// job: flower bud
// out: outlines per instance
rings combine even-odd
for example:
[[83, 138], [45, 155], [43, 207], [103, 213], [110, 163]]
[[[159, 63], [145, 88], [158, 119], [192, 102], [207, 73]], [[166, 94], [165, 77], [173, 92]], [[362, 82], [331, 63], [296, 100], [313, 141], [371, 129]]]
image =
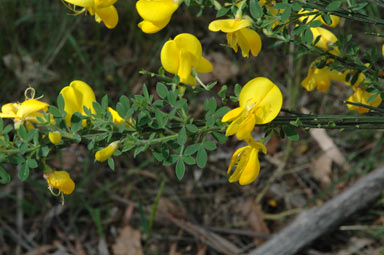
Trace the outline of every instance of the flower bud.
[[119, 141], [114, 141], [116, 142], [112, 142], [111, 144], [104, 148], [96, 152], [95, 157], [96, 160], [100, 162], [104, 162], [105, 161], [112, 156], [114, 152], [115, 152], [119, 145]]
[[56, 145], [60, 143], [62, 138], [62, 137], [61, 133], [57, 131], [52, 131], [54, 132], [49, 132], [49, 139], [52, 144]]

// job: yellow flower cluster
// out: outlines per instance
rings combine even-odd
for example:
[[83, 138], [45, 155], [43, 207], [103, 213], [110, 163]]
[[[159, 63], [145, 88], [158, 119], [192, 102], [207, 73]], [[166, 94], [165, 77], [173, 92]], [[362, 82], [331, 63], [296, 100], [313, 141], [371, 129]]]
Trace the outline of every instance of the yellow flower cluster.
[[239, 181], [239, 184], [244, 185], [252, 183], [258, 176], [260, 169], [260, 164], [258, 158], [258, 153], [261, 149], [265, 154], [267, 150], [263, 143], [254, 141], [251, 134], [256, 124], [265, 124], [271, 122], [278, 114], [282, 106], [282, 95], [280, 89], [271, 81], [264, 77], [260, 77], [252, 79], [242, 89], [239, 96], [239, 102], [240, 106], [226, 113], [222, 118], [222, 122], [231, 122], [226, 131], [227, 136], [235, 135], [240, 140], [244, 140], [248, 145], [237, 150], [233, 155], [228, 168], [229, 175], [233, 167], [237, 167], [229, 180], [231, 182]]

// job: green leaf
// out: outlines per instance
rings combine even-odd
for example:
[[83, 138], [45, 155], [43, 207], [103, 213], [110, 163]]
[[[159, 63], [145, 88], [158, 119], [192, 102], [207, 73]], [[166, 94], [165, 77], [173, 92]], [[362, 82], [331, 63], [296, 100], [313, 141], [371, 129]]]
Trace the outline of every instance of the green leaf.
[[230, 111], [230, 108], [226, 106], [220, 108], [215, 112], [215, 116], [218, 118], [220, 118], [226, 114], [226, 113]]
[[14, 127], [10, 124], [8, 124], [3, 130], [3, 134], [6, 134], [10, 132], [13, 128]]
[[301, 34], [301, 33], [307, 29], [308, 28], [304, 25], [299, 25], [301, 26], [296, 26], [293, 31], [292, 34], [295, 35]]
[[32, 158], [28, 159], [27, 158], [26, 164], [27, 162], [28, 167], [33, 169], [38, 167], [38, 163], [37, 162], [35, 159], [30, 159]]
[[108, 158], [108, 162], [107, 160], [108, 166], [111, 168], [109, 169], [115, 170], [114, 159], [112, 157]]
[[241, 85], [237, 84], [235, 86], [234, 92], [236, 97], [239, 97], [240, 93], [242, 88]]
[[285, 22], [290, 17], [291, 13], [292, 10], [290, 5], [289, 4], [282, 14], [281, 17], [282, 22]]
[[198, 128], [193, 124], [187, 124], [186, 127], [188, 130], [189, 131], [192, 133], [196, 133], [198, 130]]
[[187, 136], [185, 127], [182, 127], [180, 131], [179, 132], [177, 139], [178, 144], [183, 145], [185, 144], [187, 140]]
[[185, 166], [184, 162], [181, 158], [177, 161], [176, 168], [176, 175], [179, 180], [183, 180], [182, 179], [185, 173]]
[[211, 112], [215, 112], [216, 108], [217, 108], [217, 104], [215, 98], [211, 97], [213, 98], [208, 99], [210, 100], [205, 101], [204, 105], [204, 109], [207, 111]]
[[201, 168], [204, 168], [206, 166], [207, 160], [207, 154], [206, 150], [202, 147], [200, 147], [198, 151], [196, 156], [197, 166]]
[[211, 151], [216, 149], [216, 144], [214, 142], [210, 141], [206, 141], [203, 143], [203, 147], [207, 150]]
[[329, 2], [331, 3], [327, 5], [326, 10], [331, 11], [336, 11], [341, 6], [342, 2], [341, 0], [337, 0], [335, 1]]
[[64, 98], [62, 94], [59, 94], [57, 98], [57, 103], [58, 109], [62, 112], [64, 111], [65, 103]]
[[196, 163], [194, 158], [191, 156], [184, 156], [182, 157], [185, 163], [189, 165], [194, 165]]
[[218, 132], [213, 132], [213, 137], [217, 140], [219, 144], [223, 144], [226, 143], [226, 142], [228, 139], [227, 135], [226, 137], [225, 134]]
[[325, 13], [324, 12], [321, 16], [323, 20], [324, 20], [326, 24], [330, 25], [332, 24], [332, 20], [329, 14]]
[[311, 30], [309, 29], [308, 29], [304, 31], [304, 42], [307, 44], [312, 44], [313, 38], [313, 34]]
[[296, 128], [291, 125], [284, 125], [282, 128], [284, 133], [290, 140], [295, 141], [299, 140], [299, 136], [297, 132]]
[[257, 19], [261, 17], [262, 17], [263, 13], [262, 7], [260, 6], [259, 1], [255, 0], [250, 0], [250, 12], [251, 16], [255, 19]]
[[313, 28], [318, 27], [320, 27], [322, 25], [321, 21], [317, 20], [312, 21], [310, 24], [309, 22], [309, 26]]
[[28, 178], [29, 174], [29, 168], [27, 164], [25, 162], [21, 167], [18, 172], [18, 176], [21, 181], [25, 181]]
[[107, 109], [108, 105], [108, 96], [106, 95], [102, 98], [101, 103], [101, 105], [104, 111]]
[[168, 94], [168, 90], [166, 86], [162, 83], [158, 82], [156, 86], [156, 90], [158, 95], [159, 95], [160, 98], [164, 99], [166, 98]]
[[227, 14], [230, 9], [230, 7], [224, 7], [222, 8], [217, 12], [216, 17], [220, 17], [225, 15], [226, 14]]
[[7, 171], [2, 167], [0, 165], [0, 182], [1, 184], [5, 184], [10, 182], [11, 178]]
[[292, 6], [292, 9], [297, 12], [301, 10], [302, 8], [301, 4], [296, 2], [294, 2]]
[[134, 157], [135, 159], [137, 155], [145, 150], [147, 147], [146, 145], [141, 145], [135, 149], [134, 152]]
[[19, 136], [23, 139], [21, 140], [27, 141], [28, 137], [28, 134], [25, 127], [23, 126], [25, 125], [20, 125], [19, 130], [18, 128], [18, 132]]
[[199, 144], [192, 144], [194, 145], [190, 145], [185, 149], [184, 154], [184, 155], [188, 155], [186, 156], [190, 155], [195, 154], [193, 153], [197, 152], [201, 145]]

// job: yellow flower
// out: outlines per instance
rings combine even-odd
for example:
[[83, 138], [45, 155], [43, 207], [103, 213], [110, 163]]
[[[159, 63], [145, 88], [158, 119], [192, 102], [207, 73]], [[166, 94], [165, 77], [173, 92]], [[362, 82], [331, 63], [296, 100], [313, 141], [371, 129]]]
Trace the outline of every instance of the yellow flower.
[[95, 16], [95, 19], [97, 23], [103, 22], [107, 28], [112, 29], [118, 24], [118, 14], [116, 9], [113, 4], [118, 0], [64, 0], [64, 1], [77, 6], [82, 7], [83, 7], [83, 11], [78, 11], [74, 10], [75, 13], [80, 13], [86, 10], [93, 16]]
[[[71, 117], [76, 111], [80, 113], [85, 116], [84, 107], [85, 106], [90, 109], [93, 114], [95, 111], [93, 107], [92, 103], [96, 101], [95, 95], [91, 87], [83, 81], [75, 80], [70, 83], [70, 85], [63, 88], [60, 93], [64, 99], [65, 105], [64, 109], [66, 113], [65, 119], [68, 127], [70, 127], [71, 123]], [[85, 125], [85, 121], [83, 125]]]
[[[364, 104], [370, 106], [377, 107], [381, 104], [382, 100], [380, 95], [376, 96], [376, 97], [373, 101], [369, 102], [368, 101], [369, 99], [373, 94], [366, 91], [362, 88], [358, 87], [353, 87], [354, 89], [354, 94], [347, 99], [347, 101]], [[369, 109], [364, 107], [347, 104], [347, 107], [351, 110], [357, 111], [360, 115], [369, 111]]]
[[[325, 51], [328, 51], [330, 46], [338, 41], [337, 37], [331, 32], [328, 30], [320, 27], [316, 27], [314, 28], [310, 28], [313, 34], [313, 43], [319, 35], [320, 37], [319, 41], [315, 44], [315, 46]], [[337, 47], [333, 47], [333, 49], [329, 52], [332, 54], [338, 56], [340, 55], [339, 50]]]
[[384, 43], [382, 46], [382, 54], [384, 57]]
[[196, 79], [192, 75], [192, 71], [204, 73], [211, 72], [213, 68], [212, 64], [206, 59], [202, 55], [202, 47], [200, 42], [193, 34], [183, 33], [178, 35], [172, 40], [167, 41], [162, 48], [161, 53], [161, 63], [165, 70], [171, 73], [176, 74], [180, 77], [180, 82], [191, 85], [196, 85]]
[[341, 82], [345, 82], [345, 74], [341, 73], [336, 70], [332, 70], [327, 66], [324, 67], [320, 69], [315, 67], [315, 63], [313, 62], [310, 67], [308, 71], [307, 77], [303, 80], [301, 84], [307, 91], [311, 91], [315, 89], [316, 88], [320, 91], [324, 93], [327, 91], [330, 85], [331, 80], [339, 81]]
[[57, 131], [52, 131], [54, 132], [49, 132], [49, 135], [48, 136], [51, 143], [55, 145], [59, 144], [61, 141], [62, 137], [61, 133]]
[[178, 9], [179, 5], [178, 1], [168, 0], [139, 0], [136, 4], [136, 8], [139, 14], [144, 20], [137, 25], [144, 33], [155, 33], [163, 29], [169, 22], [173, 13]]
[[104, 162], [105, 161], [113, 155], [113, 154], [119, 146], [119, 141], [114, 141], [116, 142], [113, 142], [106, 147], [96, 152], [95, 157], [96, 160], [100, 162]]
[[[114, 124], [121, 125], [123, 122], [124, 124], [124, 119], [121, 117], [117, 111], [110, 107], [107, 108], [107, 109], [110, 113], [112, 117], [112, 120]], [[130, 118], [127, 119], [125, 126], [127, 127], [131, 127], [132, 129], [135, 125], [135, 123], [134, 119]]]
[[280, 89], [270, 80], [264, 77], [259, 77], [251, 80], [243, 87], [240, 93], [240, 107], [233, 109], [223, 116], [221, 122], [232, 122], [227, 128], [226, 133], [226, 137], [235, 134], [239, 140], [243, 140], [249, 137], [256, 124], [264, 124], [272, 121], [278, 114], [282, 106], [282, 95]]
[[47, 111], [49, 104], [39, 101], [35, 99], [29, 99], [21, 103], [10, 103], [6, 104], [1, 107], [0, 118], [10, 118], [14, 119], [16, 129], [25, 122], [30, 126], [31, 124], [33, 128], [33, 124], [29, 122], [37, 122], [37, 116], [43, 117], [42, 111]]
[[229, 182], [236, 182], [238, 181], [240, 185], [247, 185], [253, 182], [258, 177], [260, 169], [260, 165], [258, 157], [258, 154], [261, 149], [264, 154], [267, 154], [267, 150], [263, 143], [254, 141], [252, 137], [247, 137], [246, 141], [249, 145], [236, 150], [231, 159], [227, 172], [227, 174], [230, 174], [233, 167], [236, 167], [235, 170], [229, 178]]
[[[298, 19], [302, 22], [306, 19], [307, 19], [306, 23], [308, 23], [314, 20], [318, 20], [324, 25], [329, 27], [334, 28], [339, 24], [340, 20], [340, 18], [339, 17], [334, 15], [330, 15], [331, 20], [331, 24], [328, 25], [324, 20], [322, 16], [320, 15], [315, 18], [315, 14], [311, 14], [313, 15], [302, 16]], [[317, 8], [312, 11], [307, 11], [303, 9], [299, 11], [298, 14], [303, 14], [313, 12], [318, 12]]]
[[257, 32], [253, 30], [248, 28], [251, 24], [250, 20], [242, 19], [219, 19], [221, 20], [216, 20], [210, 23], [208, 29], [214, 32], [221, 31], [227, 33], [227, 41], [229, 46], [237, 53], [238, 49], [238, 45], [241, 48], [243, 57], [248, 57], [250, 50], [253, 56], [257, 56], [262, 48], [262, 42], [260, 37]]
[[51, 171], [46, 178], [46, 180], [48, 184], [50, 189], [54, 188], [67, 195], [72, 193], [75, 188], [75, 184], [71, 178], [67, 171]]

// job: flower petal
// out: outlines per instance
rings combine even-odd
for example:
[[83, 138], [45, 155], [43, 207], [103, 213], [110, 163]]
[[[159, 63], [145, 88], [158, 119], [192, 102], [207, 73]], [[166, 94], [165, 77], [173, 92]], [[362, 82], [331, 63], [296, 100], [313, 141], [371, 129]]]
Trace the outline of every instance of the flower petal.
[[252, 149], [247, 163], [243, 170], [241, 176], [240, 174], [239, 183], [241, 185], [247, 185], [253, 182], [258, 177], [260, 169], [260, 165], [258, 157], [258, 150], [256, 149]]
[[200, 73], [205, 73], [212, 72], [213, 70], [213, 66], [211, 62], [203, 57], [201, 57], [200, 61], [198, 65], [198, 66], [195, 67], [196, 71]]
[[238, 129], [236, 133], [236, 137], [240, 140], [243, 140], [250, 136], [251, 133], [255, 126], [256, 122], [255, 116], [252, 114], [250, 114], [250, 115], [246, 117], [244, 121], [240, 124]]
[[68, 2], [68, 3], [73, 4], [80, 7], [86, 7], [84, 8], [90, 7], [94, 5], [94, 0], [65, 0], [63, 1]]
[[98, 8], [104, 8], [109, 6], [112, 5], [118, 1], [116, 0], [94, 0], [95, 7]]
[[253, 56], [257, 56], [261, 50], [262, 46], [262, 42], [260, 37], [258, 33], [252, 29], [244, 28], [239, 31], [238, 39], [238, 43], [241, 49], [242, 49], [242, 53], [243, 57], [248, 57], [249, 53], [250, 49]]
[[192, 56], [192, 65], [196, 67], [199, 63], [202, 56], [202, 47], [200, 42], [197, 37], [191, 34], [187, 33], [183, 33], [178, 35], [174, 38], [174, 40], [177, 46], [180, 50], [183, 49], [189, 52]]
[[231, 174], [230, 173], [232, 169], [239, 160], [240, 160], [241, 154], [243, 151], [244, 150], [248, 148], [248, 146], [244, 146], [246, 147], [242, 147], [236, 150], [233, 154], [231, 158], [227, 172], [227, 174]]
[[54, 171], [50, 173], [49, 174], [46, 180], [48, 184], [50, 187], [58, 189], [65, 194], [71, 194], [75, 188], [75, 184], [68, 173], [69, 172], [63, 171]]
[[171, 73], [176, 74], [178, 73], [179, 65], [179, 49], [176, 44], [175, 40], [170, 40], [166, 42], [162, 48], [161, 53], [161, 63], [165, 70]]
[[97, 102], [96, 101], [95, 95], [92, 89], [88, 84], [84, 82], [79, 80], [76, 80], [71, 82], [69, 86], [75, 89], [77, 94], [76, 96], [78, 97], [81, 109], [80, 113], [84, 113], [83, 109], [83, 105], [90, 109], [92, 113], [96, 113], [93, 107], [93, 102]]
[[269, 122], [273, 120], [278, 114], [282, 106], [282, 95], [280, 89], [271, 81], [267, 78], [263, 77], [258, 77], [249, 81], [242, 89], [240, 95], [240, 107], [252, 107], [256, 107], [257, 112], [255, 112], [256, 124], [264, 124]]
[[250, 26], [251, 24], [252, 23], [248, 20], [243, 19], [239, 20], [233, 19], [220, 19], [211, 22], [208, 27], [209, 30], [214, 32], [221, 31], [227, 33], [231, 32], [231, 33]]
[[104, 8], [100, 8], [96, 9], [96, 15], [100, 17], [100, 18], [103, 22], [107, 28], [112, 29], [118, 24], [118, 13], [116, 9], [113, 5], [111, 5], [109, 6]]
[[136, 4], [136, 8], [140, 16], [145, 20], [153, 22], [160, 22], [165, 20], [169, 21], [172, 15], [177, 9], [180, 6], [171, 0], [139, 0]]
[[161, 30], [169, 23], [170, 19], [171, 18], [157, 22], [153, 22], [145, 20], [139, 23], [138, 26], [144, 33], [150, 34], [155, 33]]
[[241, 113], [243, 113], [245, 109], [243, 107], [240, 107], [236, 108], [228, 112], [222, 117], [221, 122], [227, 122], [232, 121], [241, 115]]
[[179, 64], [179, 68], [177, 73], [180, 78], [180, 80], [182, 83], [186, 83], [186, 82], [191, 75], [192, 69], [192, 65], [193, 57], [190, 52], [185, 50], [186, 49], [181, 49], [179, 55], [179, 60], [180, 60]]
[[20, 105], [20, 106], [18, 110], [17, 115], [19, 118], [23, 119], [31, 115], [32, 114], [42, 110], [45, 111], [47, 110], [49, 105], [46, 103], [34, 99], [30, 99], [25, 101]]

